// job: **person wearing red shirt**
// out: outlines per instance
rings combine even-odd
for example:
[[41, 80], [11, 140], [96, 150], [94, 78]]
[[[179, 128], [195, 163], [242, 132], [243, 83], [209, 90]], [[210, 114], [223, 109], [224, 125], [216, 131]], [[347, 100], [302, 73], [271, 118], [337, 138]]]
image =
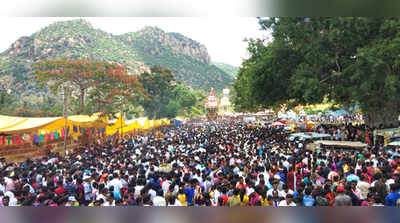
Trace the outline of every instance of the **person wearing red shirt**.
[[243, 178], [239, 178], [239, 182], [237, 184], [236, 189], [237, 187], [240, 191], [242, 188], [246, 188], [247, 191], [248, 185], [243, 182]]
[[60, 195], [65, 193], [66, 191], [67, 190], [63, 187], [62, 182], [58, 181], [57, 184], [57, 188], [53, 191], [58, 195]]
[[290, 167], [289, 172], [287, 175], [287, 184], [289, 188], [289, 189], [294, 190], [294, 185], [295, 181], [294, 176], [295, 178], [295, 173], [292, 167]]
[[218, 198], [218, 206], [226, 206], [229, 198], [229, 196], [227, 196], [227, 189], [226, 187], [222, 187], [221, 192], [222, 192], [220, 196]]
[[395, 156], [392, 161], [392, 163], [391, 161], [392, 166], [398, 166], [399, 162], [399, 156]]

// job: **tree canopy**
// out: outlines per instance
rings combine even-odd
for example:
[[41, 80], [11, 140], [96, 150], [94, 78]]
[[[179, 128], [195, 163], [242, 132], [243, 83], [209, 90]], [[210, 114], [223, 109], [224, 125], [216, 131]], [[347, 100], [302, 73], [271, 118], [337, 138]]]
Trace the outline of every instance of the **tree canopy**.
[[122, 105], [127, 103], [128, 100], [133, 101], [139, 97], [143, 96], [143, 90], [137, 76], [128, 74], [128, 67], [114, 63], [99, 61], [92, 61], [88, 59], [82, 60], [57, 59], [53, 60], [46, 60], [35, 63], [36, 71], [35, 69], [36, 78], [42, 86], [47, 85], [55, 94], [59, 91], [61, 86], [67, 84], [73, 86], [73, 92], [76, 92], [79, 97], [79, 105], [75, 113], [92, 113], [97, 112], [108, 113], [112, 113], [120, 110]]
[[272, 31], [272, 41], [260, 40], [250, 40], [248, 48], [251, 56], [248, 60], [244, 61], [239, 71], [238, 78], [234, 85], [234, 94], [233, 102], [236, 110], [253, 110], [262, 107], [274, 106], [284, 103], [289, 105], [321, 103], [326, 98], [345, 105], [353, 105], [358, 104], [363, 111], [366, 123], [370, 126], [389, 126], [397, 125], [397, 120], [400, 109], [399, 67], [400, 45], [400, 19], [378, 18], [337, 18], [276, 18], [260, 19], [260, 24], [263, 29]]
[[172, 118], [178, 116], [176, 115], [190, 116], [194, 114], [200, 115], [204, 112], [199, 108], [199, 102], [204, 100], [203, 94], [189, 89], [188, 87], [178, 82], [175, 78], [170, 69], [160, 66], [151, 66], [150, 72], [146, 72], [141, 75], [140, 80], [145, 90], [146, 97], [141, 103], [146, 113], [146, 115], [152, 118], [161, 118], [165, 117]]

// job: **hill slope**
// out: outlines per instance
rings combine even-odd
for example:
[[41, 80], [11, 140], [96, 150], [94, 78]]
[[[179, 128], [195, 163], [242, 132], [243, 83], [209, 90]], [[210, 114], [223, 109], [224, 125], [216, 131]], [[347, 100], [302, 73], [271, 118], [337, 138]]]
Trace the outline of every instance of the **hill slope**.
[[218, 62], [213, 62], [214, 65], [228, 74], [233, 78], [236, 78], [239, 70], [239, 68], [231, 65], [229, 64]]
[[122, 41], [133, 48], [138, 55], [139, 59], [147, 65], [158, 64], [164, 66], [170, 67], [177, 79], [182, 81], [185, 84], [191, 86], [196, 89], [204, 89], [208, 91], [212, 86], [217, 89], [221, 89], [230, 84], [233, 80], [227, 73], [212, 64], [210, 57], [205, 46], [178, 33], [167, 33], [156, 27], [146, 27], [143, 29], [134, 33], [128, 33], [120, 37]]
[[157, 27], [146, 27], [140, 31], [121, 35], [114, 35], [92, 27], [87, 21], [81, 19], [54, 23], [27, 37], [22, 37], [17, 40], [5, 51], [0, 54], [0, 81], [13, 81], [13, 89], [22, 95], [45, 94], [46, 92], [38, 89], [32, 75], [31, 63], [47, 58], [84, 58], [88, 57], [94, 60], [113, 61], [130, 67], [130, 72], [138, 74], [147, 70], [150, 65], [161, 65], [170, 67], [177, 79], [194, 88], [208, 90], [212, 87], [219, 89], [231, 84], [234, 80], [231, 76], [211, 63], [211, 59], [205, 46], [178, 33], [167, 33]]

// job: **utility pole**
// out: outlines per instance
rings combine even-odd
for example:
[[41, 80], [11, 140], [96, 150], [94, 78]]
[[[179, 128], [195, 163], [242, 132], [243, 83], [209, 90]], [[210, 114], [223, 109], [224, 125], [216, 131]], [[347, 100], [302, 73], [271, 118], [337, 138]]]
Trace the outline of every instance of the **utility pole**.
[[67, 136], [68, 130], [67, 132], [68, 124], [68, 99], [70, 91], [69, 86], [64, 86], [64, 112], [65, 124], [64, 145], [64, 157], [66, 156], [67, 148]]
[[121, 112], [120, 116], [121, 114], [121, 119], [120, 123], [121, 127], [121, 141], [123, 138], [123, 121], [122, 123], [123, 116], [123, 112], [121, 108]]

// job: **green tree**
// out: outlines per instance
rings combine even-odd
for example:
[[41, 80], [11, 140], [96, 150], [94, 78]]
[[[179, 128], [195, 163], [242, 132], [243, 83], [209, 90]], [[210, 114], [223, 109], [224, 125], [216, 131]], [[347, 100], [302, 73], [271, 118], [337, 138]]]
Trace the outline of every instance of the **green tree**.
[[180, 104], [176, 101], [174, 100], [170, 100], [166, 106], [165, 105], [163, 113], [166, 118], [172, 118], [176, 117], [180, 108]]
[[15, 108], [16, 97], [13, 95], [8, 93], [7, 91], [3, 90], [0, 89], [0, 113], [3, 114], [10, 114]]
[[[88, 59], [82, 60], [78, 59], [74, 60], [66, 59], [57, 59], [53, 60], [46, 60], [35, 63], [36, 71], [35, 69], [36, 78], [40, 83], [42, 87], [47, 84], [53, 92], [57, 93], [60, 87], [65, 84], [71, 84], [79, 97], [79, 105], [76, 113], [93, 113], [95, 112], [110, 113], [120, 110], [123, 105], [127, 103], [129, 99], [136, 98], [142, 96], [142, 89], [137, 77], [132, 75], [128, 74], [128, 68], [115, 63], [96, 61], [92, 61]], [[87, 96], [89, 102], [84, 103]]]
[[196, 104], [196, 94], [187, 87], [181, 84], [179, 84], [175, 86], [172, 91], [174, 97], [177, 101], [179, 106], [179, 109], [183, 111], [184, 114], [187, 114], [187, 110], [189, 109]]
[[400, 109], [399, 69], [400, 41], [400, 19], [366, 18], [276, 18], [260, 19], [260, 25], [264, 28], [272, 31], [273, 41], [267, 44], [265, 40], [250, 41], [249, 46], [251, 57], [244, 62], [239, 72], [238, 79], [234, 85], [236, 95], [233, 101], [236, 108], [247, 110], [259, 106], [265, 107], [285, 103], [291, 105], [320, 103], [326, 98], [348, 106], [358, 104], [364, 113], [366, 123], [370, 126], [386, 126], [397, 125], [397, 120]]
[[141, 103], [148, 117], [153, 118], [153, 119], [160, 118], [165, 107], [173, 97], [172, 91], [175, 85], [175, 79], [170, 69], [159, 66], [151, 66], [150, 72], [146, 72], [141, 75], [140, 80], [145, 91], [146, 96]]

